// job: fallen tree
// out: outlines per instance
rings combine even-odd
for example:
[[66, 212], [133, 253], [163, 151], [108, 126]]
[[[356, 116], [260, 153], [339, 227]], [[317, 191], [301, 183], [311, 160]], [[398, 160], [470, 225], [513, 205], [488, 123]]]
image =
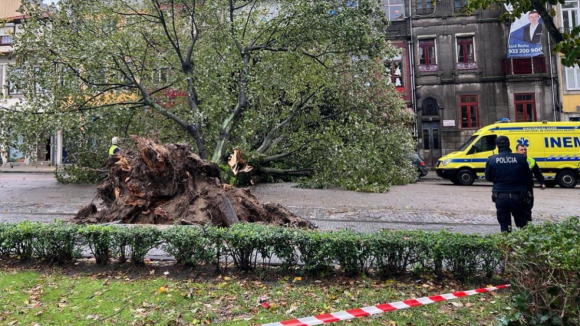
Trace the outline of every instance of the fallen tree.
[[128, 224], [172, 224], [228, 226], [238, 222], [251, 222], [307, 228], [313, 228], [312, 223], [292, 213], [280, 205], [269, 203], [261, 204], [248, 188], [236, 188], [222, 183], [220, 170], [217, 164], [203, 160], [186, 144], [169, 144], [163, 145], [149, 139], [132, 136], [134, 147], [122, 149], [121, 154], [109, 158], [105, 164], [109, 175], [97, 189], [97, 198], [103, 201], [100, 210], [93, 202], [81, 209], [74, 218], [75, 223], [108, 223], [112, 222]]

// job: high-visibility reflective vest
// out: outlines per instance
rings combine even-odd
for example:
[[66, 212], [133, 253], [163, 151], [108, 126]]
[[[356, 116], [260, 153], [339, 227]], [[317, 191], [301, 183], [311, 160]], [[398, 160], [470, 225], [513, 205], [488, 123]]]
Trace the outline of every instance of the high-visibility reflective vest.
[[536, 163], [534, 159], [532, 158], [527, 157], [526, 159], [528, 163], [530, 170], [532, 170]]
[[120, 150], [120, 148], [116, 145], [111, 145], [111, 147], [109, 149], [109, 155], [112, 156], [117, 154]]

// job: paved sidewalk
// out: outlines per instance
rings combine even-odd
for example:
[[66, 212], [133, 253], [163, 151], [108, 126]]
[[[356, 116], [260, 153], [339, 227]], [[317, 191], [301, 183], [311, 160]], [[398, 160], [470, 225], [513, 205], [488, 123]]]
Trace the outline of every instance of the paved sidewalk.
[[55, 173], [56, 167], [43, 162], [44, 163], [39, 163], [31, 164], [27, 165], [23, 163], [7, 163], [0, 165], [0, 173]]

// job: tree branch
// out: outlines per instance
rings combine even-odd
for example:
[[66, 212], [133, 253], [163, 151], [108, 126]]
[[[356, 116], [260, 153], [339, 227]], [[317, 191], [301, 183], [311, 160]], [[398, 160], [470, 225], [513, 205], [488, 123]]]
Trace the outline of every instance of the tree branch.
[[299, 103], [288, 117], [283, 121], [271, 129], [266, 136], [261, 146], [257, 150], [258, 153], [261, 154], [268, 152], [271, 148], [276, 139], [273, 139], [282, 127], [287, 126], [298, 113], [304, 108], [306, 103], [323, 87], [320, 86], [312, 92], [304, 99]]
[[274, 168], [262, 167], [258, 167], [255, 171], [254, 173], [259, 174], [275, 175], [282, 176], [311, 176], [318, 169], [305, 169], [287, 170]]

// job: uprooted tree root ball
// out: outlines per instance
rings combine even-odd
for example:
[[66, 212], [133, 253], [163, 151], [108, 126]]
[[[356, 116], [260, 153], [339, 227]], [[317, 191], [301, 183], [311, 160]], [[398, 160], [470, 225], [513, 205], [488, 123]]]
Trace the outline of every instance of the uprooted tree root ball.
[[103, 201], [100, 210], [92, 203], [79, 210], [73, 221], [80, 223], [108, 223], [113, 222], [129, 224], [172, 224], [228, 226], [238, 222], [254, 222], [275, 225], [285, 225], [304, 228], [313, 228], [312, 223], [292, 213], [280, 205], [271, 203], [261, 204], [249, 189], [232, 187], [222, 184], [218, 164], [205, 161], [191, 151], [190, 146], [185, 144], [159, 144], [149, 139], [132, 136], [134, 148], [124, 148], [119, 155], [109, 158], [105, 164], [109, 175], [97, 189], [97, 198]]

